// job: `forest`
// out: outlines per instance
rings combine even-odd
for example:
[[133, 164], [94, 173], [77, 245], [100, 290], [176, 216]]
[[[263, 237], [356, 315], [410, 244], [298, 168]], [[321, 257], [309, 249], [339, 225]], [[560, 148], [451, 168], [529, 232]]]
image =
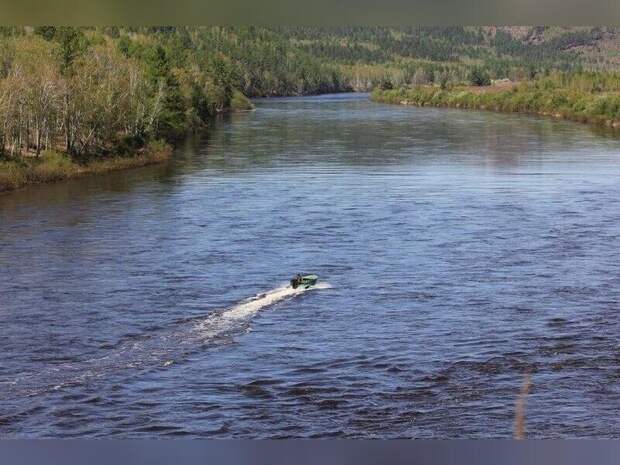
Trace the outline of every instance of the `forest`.
[[593, 77], [613, 74], [617, 64], [613, 44], [618, 32], [613, 28], [530, 28], [524, 33], [519, 28], [467, 27], [421, 27], [399, 28], [363, 27], [329, 28], [279, 27], [39, 27], [0, 27], [0, 191], [88, 172], [157, 162], [170, 153], [170, 145], [190, 131], [203, 130], [215, 115], [228, 111], [250, 110], [250, 97], [303, 95], [337, 92], [401, 89], [380, 97], [389, 101], [406, 91], [422, 93], [438, 88], [442, 91], [472, 82], [472, 73], [478, 76], [478, 84], [487, 84], [494, 80], [531, 81], [543, 76], [583, 76], [589, 71]]

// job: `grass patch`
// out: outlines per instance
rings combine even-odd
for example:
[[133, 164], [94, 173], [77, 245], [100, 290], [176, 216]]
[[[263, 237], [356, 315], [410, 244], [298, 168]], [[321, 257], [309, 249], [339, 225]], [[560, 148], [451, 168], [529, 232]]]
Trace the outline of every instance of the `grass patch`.
[[15, 159], [0, 160], [0, 192], [15, 190], [30, 184], [47, 183], [86, 175], [144, 166], [164, 161], [170, 158], [173, 149], [167, 144], [160, 141], [150, 143], [131, 156], [121, 156], [92, 160], [84, 164], [75, 163], [67, 154], [54, 151], [45, 151], [39, 158], [29, 157], [22, 157]]

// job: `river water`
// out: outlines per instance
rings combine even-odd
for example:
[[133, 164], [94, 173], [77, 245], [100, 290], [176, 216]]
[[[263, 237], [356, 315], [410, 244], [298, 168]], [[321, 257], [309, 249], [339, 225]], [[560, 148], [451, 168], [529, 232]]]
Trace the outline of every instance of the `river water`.
[[[258, 100], [256, 112], [226, 116], [214, 123], [207, 137], [188, 139], [169, 164], [25, 189], [0, 199], [0, 437], [233, 437], [480, 438], [511, 437], [517, 397], [526, 372], [532, 376], [526, 415], [528, 437], [620, 437], [620, 311], [620, 140], [582, 125], [517, 115], [391, 106], [371, 103], [365, 94]], [[294, 293], [282, 286], [298, 271], [319, 274], [322, 287]]]

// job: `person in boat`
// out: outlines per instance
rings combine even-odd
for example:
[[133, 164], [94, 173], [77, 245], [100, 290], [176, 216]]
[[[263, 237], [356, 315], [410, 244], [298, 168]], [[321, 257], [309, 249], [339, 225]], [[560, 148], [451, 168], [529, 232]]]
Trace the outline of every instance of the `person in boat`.
[[291, 281], [291, 286], [295, 289], [301, 284], [303, 279], [301, 275], [302, 274], [297, 274]]

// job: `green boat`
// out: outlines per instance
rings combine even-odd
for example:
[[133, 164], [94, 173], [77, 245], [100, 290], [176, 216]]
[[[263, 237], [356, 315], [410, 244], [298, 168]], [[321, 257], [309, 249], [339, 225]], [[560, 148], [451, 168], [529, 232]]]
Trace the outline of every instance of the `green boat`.
[[313, 274], [306, 275], [302, 275], [298, 274], [297, 276], [290, 280], [291, 287], [294, 289], [301, 287], [306, 289], [316, 284], [317, 280], [318, 280], [318, 276]]

